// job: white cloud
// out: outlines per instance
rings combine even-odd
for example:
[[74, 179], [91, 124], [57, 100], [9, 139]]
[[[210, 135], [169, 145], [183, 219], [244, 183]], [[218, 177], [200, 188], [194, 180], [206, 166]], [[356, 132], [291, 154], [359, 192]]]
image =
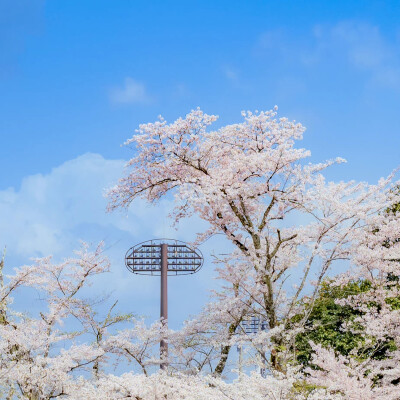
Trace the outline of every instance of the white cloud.
[[[143, 200], [136, 200], [127, 212], [106, 213], [107, 201], [104, 197], [104, 189], [113, 185], [122, 174], [125, 162], [121, 160], [108, 160], [97, 154], [88, 153], [55, 167], [48, 174], [38, 174], [25, 177], [19, 188], [11, 188], [0, 190], [0, 250], [7, 245], [6, 266], [12, 267], [30, 263], [30, 258], [53, 255], [56, 261], [61, 260], [72, 255], [72, 250], [78, 248], [80, 240], [96, 245], [100, 240], [105, 240], [106, 254], [111, 259], [111, 275], [106, 275], [91, 289], [90, 296], [96, 296], [104, 292], [113, 292], [113, 298], [119, 300], [120, 307], [125, 311], [157, 318], [159, 313], [159, 280], [155, 277], [139, 276], [129, 273], [124, 266], [124, 256], [129, 247], [143, 241], [158, 237], [168, 237], [188, 241], [194, 240], [196, 232], [204, 229], [204, 224], [195, 217], [183, 222], [177, 231], [169, 226], [171, 222], [167, 217], [173, 206], [172, 198], [166, 198], [154, 206], [150, 206]], [[207, 299], [209, 289], [218, 285], [212, 278], [214, 270], [209, 256], [202, 271], [193, 277], [171, 278], [171, 323], [176, 325], [190, 314], [197, 312]], [[201, 248], [204, 254], [208, 255], [213, 247], [221, 249], [224, 244], [216, 244], [211, 239]], [[181, 299], [186, 298], [183, 305]]]
[[221, 67], [221, 71], [225, 78], [229, 81], [233, 88], [241, 90], [246, 92], [248, 91], [250, 87], [246, 80], [241, 75], [239, 70], [229, 65], [225, 65]]
[[400, 91], [400, 58], [398, 38], [383, 35], [379, 27], [360, 21], [349, 20], [339, 22], [334, 25], [324, 24], [315, 25], [308, 35], [294, 38], [289, 31], [278, 30], [266, 32], [259, 37], [254, 49], [254, 54], [258, 57], [266, 57], [270, 60], [281, 63], [278, 65], [295, 65], [299, 68], [310, 69], [330, 68], [336, 64], [339, 70], [343, 70], [343, 63], [350, 70], [362, 72], [359, 79], [363, 79], [367, 87], [379, 87], [388, 88], [396, 91]]
[[147, 92], [146, 88], [144, 84], [133, 79], [128, 76], [124, 81], [123, 87], [116, 87], [110, 90], [110, 101], [115, 104], [129, 104], [133, 103], [142, 104], [146, 104], [151, 103], [152, 99]]
[[[148, 205], [145, 200], [137, 199], [127, 211], [106, 213], [107, 200], [104, 196], [105, 190], [115, 184], [122, 174], [125, 162], [121, 160], [108, 160], [97, 154], [87, 153], [52, 169], [48, 174], [38, 174], [25, 177], [19, 189], [11, 188], [0, 191], [0, 246], [5, 245], [14, 253], [21, 257], [44, 256], [51, 254], [62, 257], [78, 245], [80, 239], [94, 243], [105, 238], [107, 246], [120, 241], [143, 241], [155, 236], [183, 234], [187, 236], [187, 227], [177, 233], [170, 226], [168, 216], [173, 206], [173, 200], [165, 198], [155, 206]], [[194, 231], [191, 238], [186, 237], [187, 240], [193, 240], [195, 232]]]
[[173, 96], [177, 98], [186, 98], [190, 97], [190, 93], [191, 95], [189, 88], [183, 83], [179, 83], [173, 88], [172, 92]]
[[371, 79], [375, 84], [396, 89], [400, 89], [400, 58], [398, 50], [398, 44], [392, 42], [383, 36], [379, 28], [365, 23], [358, 23], [349, 21], [339, 23], [330, 30], [330, 38], [334, 44], [341, 47], [346, 53], [349, 63], [358, 69], [369, 72]]
[[281, 48], [281, 45], [286, 42], [285, 32], [281, 29], [274, 29], [276, 30], [272, 30], [262, 33], [264, 34], [261, 34], [256, 45], [256, 49], [254, 50], [259, 50], [259, 51], [267, 49], [271, 49], [275, 50], [277, 46], [278, 47]]
[[229, 66], [224, 66], [222, 69], [223, 72], [226, 78], [231, 81], [236, 82], [237, 82], [239, 77], [238, 74], [237, 70]]
[[98, 224], [102, 225], [110, 223], [110, 216], [104, 213], [105, 201], [102, 197], [102, 187], [108, 185], [117, 178], [123, 167], [123, 162], [116, 160], [106, 160], [95, 154], [86, 154], [55, 168], [47, 175], [39, 174], [24, 178], [18, 191], [12, 188], [0, 192], [0, 243], [6, 244], [11, 250], [22, 256], [41, 256], [53, 253], [57, 254], [68, 248], [68, 244], [72, 241], [71, 232], [80, 224]]

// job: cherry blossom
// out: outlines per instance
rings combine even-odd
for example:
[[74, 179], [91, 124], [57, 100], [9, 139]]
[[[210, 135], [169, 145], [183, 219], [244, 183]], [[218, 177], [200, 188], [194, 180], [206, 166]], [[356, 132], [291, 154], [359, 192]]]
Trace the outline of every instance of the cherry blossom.
[[[141, 125], [135, 135], [126, 142], [135, 152], [118, 184], [109, 190], [109, 210], [128, 208], [139, 197], [153, 203], [170, 194], [175, 197], [175, 207], [170, 215], [174, 224], [194, 214], [207, 222], [207, 229], [197, 233], [197, 245], [217, 234], [223, 234], [232, 250], [228, 254], [212, 256], [220, 288], [214, 291], [200, 313], [185, 321], [180, 329], [173, 331], [160, 321], [149, 323], [143, 319], [118, 313], [117, 300], [98, 309], [98, 302], [86, 297], [85, 290], [96, 277], [109, 271], [110, 265], [101, 244], [92, 251], [85, 243], [74, 256], [56, 264], [51, 257], [42, 258], [5, 276], [4, 258], [0, 265], [0, 392], [4, 399], [131, 399], [140, 400], [167, 399], [342, 400], [399, 400], [400, 362], [400, 253], [400, 221], [392, 205], [400, 203], [400, 196], [395, 172], [373, 185], [364, 182], [326, 181], [324, 170], [345, 161], [341, 158], [314, 164], [308, 162], [311, 152], [298, 146], [305, 130], [301, 124], [278, 117], [276, 108], [269, 111], [242, 114], [243, 122], [212, 129], [217, 117], [196, 110], [170, 124], [161, 118], [157, 122]], [[345, 357], [313, 342], [312, 368], [304, 369], [296, 363], [294, 340], [303, 330], [322, 283], [328, 275], [333, 285], [344, 286], [350, 282], [367, 281], [371, 289], [336, 301], [359, 311], [359, 317], [340, 328], [362, 335], [361, 344]], [[14, 308], [13, 298], [33, 289], [41, 298], [41, 309], [31, 314]], [[168, 340], [169, 350], [168, 360], [161, 360], [158, 349], [161, 338]], [[392, 345], [383, 358], [373, 357], [389, 340]], [[239, 369], [232, 351], [237, 345], [243, 350]], [[255, 329], [247, 329], [250, 321], [258, 321]], [[168, 363], [168, 369], [158, 371], [161, 363]]]

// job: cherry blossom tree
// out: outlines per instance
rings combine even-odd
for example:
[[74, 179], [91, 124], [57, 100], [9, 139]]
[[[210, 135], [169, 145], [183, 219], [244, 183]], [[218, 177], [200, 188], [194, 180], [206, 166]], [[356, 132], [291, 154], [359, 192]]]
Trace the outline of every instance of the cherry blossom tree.
[[[115, 303], [102, 319], [95, 310], [94, 303], [86, 299], [83, 292], [93, 278], [108, 271], [109, 263], [100, 246], [92, 252], [85, 246], [75, 256], [60, 263], [53, 263], [50, 257], [36, 260], [34, 264], [17, 269], [13, 274], [1, 279], [0, 370], [0, 388], [1, 398], [10, 399], [48, 400], [52, 399], [91, 400], [128, 399], [144, 400], [165, 399], [174, 400], [183, 399], [212, 400], [229, 399], [242, 400], [249, 399], [286, 400], [291, 398], [317, 400], [321, 394], [328, 400], [339, 399], [320, 388], [307, 396], [295, 393], [294, 384], [299, 378], [298, 373], [294, 371], [286, 374], [276, 374], [263, 378], [257, 373], [242, 376], [231, 384], [210, 375], [195, 374], [190, 371], [162, 371], [150, 374], [147, 368], [162, 362], [156, 356], [160, 339], [169, 333], [173, 345], [179, 344], [179, 334], [174, 342], [174, 333], [164, 332], [165, 326], [159, 322], [149, 327], [130, 316], [115, 314]], [[42, 306], [36, 316], [18, 312], [13, 308], [11, 296], [19, 296], [23, 290], [33, 288], [40, 294]], [[127, 361], [125, 371], [119, 375], [111, 374], [112, 364], [122, 362], [121, 357]], [[140, 367], [140, 373], [134, 373], [132, 363]], [[71, 324], [71, 317], [78, 323]], [[92, 332], [92, 340], [87, 336]], [[111, 328], [120, 326], [116, 331]], [[5, 265], [1, 262], [1, 271]]]
[[395, 208], [391, 208], [386, 212], [370, 217], [370, 223], [357, 232], [352, 251], [352, 270], [338, 276], [335, 285], [342, 286], [355, 281], [369, 281], [371, 289], [336, 301], [339, 305], [350, 306], [361, 314], [351, 322], [342, 326], [343, 329], [357, 334], [363, 338], [347, 357], [335, 354], [333, 350], [319, 345], [313, 345], [314, 349], [313, 362], [319, 369], [307, 369], [310, 376], [309, 381], [328, 388], [332, 391], [340, 391], [349, 399], [378, 399], [398, 400], [400, 396], [400, 289], [399, 281], [400, 273], [400, 226]]
[[[224, 372], [229, 353], [236, 340], [250, 342], [268, 369], [284, 372], [291, 357], [289, 344], [307, 319], [307, 313], [292, 332], [285, 331], [284, 326], [298, 310], [299, 299], [307, 293], [311, 310], [321, 283], [330, 269], [334, 272], [335, 265], [353, 261], [353, 253], [360, 229], [373, 224], [373, 218], [397, 200], [391, 190], [393, 175], [375, 185], [353, 182], [327, 182], [323, 175], [325, 169], [344, 160], [340, 158], [317, 164], [306, 163], [311, 152], [295, 146], [302, 138], [304, 129], [301, 124], [277, 117], [276, 110], [243, 114], [243, 122], [212, 130], [211, 126], [218, 118], [213, 115], [208, 115], [198, 109], [170, 124], [160, 117], [158, 122], [140, 125], [136, 134], [125, 143], [134, 147], [135, 155], [128, 163], [125, 176], [109, 192], [110, 210], [128, 207], [138, 196], [154, 203], [170, 192], [175, 195], [176, 205], [171, 215], [175, 223], [194, 214], [208, 222], [209, 229], [198, 234], [197, 244], [216, 234], [223, 234], [236, 248], [229, 257], [217, 260], [220, 264], [219, 275], [227, 284], [199, 318], [186, 325], [187, 337], [206, 331], [210, 334], [208, 351], [203, 349], [201, 365], [207, 365], [203, 357], [218, 348], [218, 359], [214, 361], [213, 374], [219, 376]], [[241, 322], [255, 315], [266, 320], [270, 334], [263, 332], [264, 338], [241, 336]], [[291, 288], [286, 282], [295, 276], [296, 284]]]
[[[90, 301], [82, 293], [95, 277], [108, 272], [110, 263], [103, 253], [101, 245], [91, 252], [86, 244], [72, 257], [59, 264], [52, 263], [51, 257], [37, 259], [33, 265], [21, 267], [15, 271], [14, 275], [3, 277], [4, 259], [1, 264], [0, 299], [1, 310], [0, 333], [0, 383], [1, 397], [9, 399], [20, 398], [33, 400], [59, 398], [75, 393], [82, 386], [76, 378], [81, 376], [92, 382], [99, 380], [109, 370], [113, 360], [118, 361], [122, 354], [144, 369], [144, 357], [147, 363], [151, 363], [148, 348], [158, 343], [163, 332], [158, 323], [146, 329], [141, 321], [137, 321], [130, 315], [122, 315], [114, 312], [115, 302], [102, 318], [95, 306], [100, 300]], [[36, 316], [18, 312], [12, 308], [12, 296], [20, 296], [32, 287], [39, 294], [42, 306], [38, 311]], [[113, 328], [120, 325], [122, 329], [117, 332]], [[135, 344], [131, 337], [141, 344]]]
[[[208, 229], [198, 233], [197, 245], [216, 234], [224, 235], [233, 250], [229, 255], [214, 255], [216, 270], [222, 284], [200, 314], [185, 322], [179, 331], [171, 331], [158, 320], [148, 327], [142, 319], [119, 314], [115, 301], [102, 313], [97, 308], [98, 301], [86, 299], [85, 288], [99, 275], [108, 272], [110, 265], [100, 246], [92, 251], [86, 244], [71, 258], [57, 264], [49, 257], [38, 259], [32, 265], [19, 268], [11, 275], [3, 275], [4, 259], [0, 264], [0, 397], [7, 399], [133, 399], [138, 400], [219, 399], [292, 400], [399, 399], [400, 359], [400, 262], [400, 221], [393, 205], [400, 203], [400, 197], [393, 174], [373, 185], [351, 181], [329, 182], [323, 177], [324, 169], [344, 161], [340, 159], [316, 164], [307, 163], [310, 152], [296, 146], [305, 129], [299, 124], [277, 116], [277, 110], [243, 114], [243, 122], [213, 130], [211, 126], [217, 118], [198, 109], [170, 124], [163, 120], [143, 125], [127, 144], [135, 147], [135, 156], [128, 162], [125, 176], [109, 192], [111, 209], [128, 208], [138, 196], [153, 203], [172, 193], [176, 201], [171, 216], [175, 223], [194, 214], [208, 223]], [[346, 357], [312, 342], [312, 356], [308, 370], [296, 364], [295, 336], [303, 332], [324, 279], [329, 276], [333, 285], [343, 288], [352, 283], [368, 281], [371, 289], [340, 298], [337, 302], [358, 311], [358, 317], [340, 327], [360, 335], [359, 345]], [[41, 295], [42, 307], [35, 313], [27, 314], [15, 309], [11, 299], [32, 288]], [[229, 356], [235, 345], [245, 346], [244, 367], [235, 380], [223, 379], [229, 371]], [[157, 350], [161, 337], [169, 340], [169, 360], [161, 360]], [[394, 345], [383, 359], [371, 356], [390, 341]], [[249, 333], [245, 325], [256, 318], [261, 328], [254, 334]], [[167, 361], [169, 368], [158, 372], [158, 366]], [[267, 372], [261, 376], [255, 366]], [[118, 374], [112, 367], [119, 365]]]
[[[91, 254], [85, 246], [77, 255], [77, 258], [71, 258], [60, 264], [54, 265], [49, 258], [38, 259], [34, 266], [25, 266], [17, 270], [15, 274], [9, 277], [7, 284], [2, 280], [0, 299], [2, 311], [2, 322], [0, 326], [1, 352], [0, 385], [3, 391], [3, 398], [26, 398], [31, 399], [54, 398], [65, 394], [65, 389], [71, 380], [71, 374], [78, 369], [85, 369], [85, 365], [98, 363], [104, 354], [102, 347], [75, 343], [79, 332], [60, 329], [66, 319], [71, 316], [84, 321], [93, 313], [90, 305], [78, 297], [80, 291], [91, 277], [107, 270], [109, 265], [107, 260], [101, 256], [100, 248]], [[35, 288], [44, 295], [47, 303], [47, 310], [41, 310], [38, 318], [16, 312], [10, 308], [13, 294], [23, 288]], [[70, 342], [69, 348], [61, 348], [54, 354], [54, 349], [66, 342]]]

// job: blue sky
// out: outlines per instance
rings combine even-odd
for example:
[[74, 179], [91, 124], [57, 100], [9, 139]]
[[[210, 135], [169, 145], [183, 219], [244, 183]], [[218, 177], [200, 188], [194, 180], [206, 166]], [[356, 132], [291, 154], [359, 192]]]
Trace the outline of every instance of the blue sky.
[[[81, 238], [92, 242], [105, 238], [113, 262], [112, 277], [100, 287], [117, 292], [123, 307], [153, 316], [158, 313], [157, 282], [152, 279], [127, 277], [121, 259], [127, 248], [140, 241], [167, 234], [190, 240], [194, 237], [193, 223], [184, 224], [177, 233], [171, 232], [165, 217], [172, 204], [167, 199], [154, 209], [141, 202], [135, 203], [127, 216], [119, 214], [106, 215], [102, 190], [117, 179], [131, 153], [120, 145], [131, 136], [139, 123], [153, 121], [161, 114], [170, 121], [199, 106], [207, 112], [220, 115], [219, 124], [239, 122], [241, 110], [269, 109], [278, 104], [280, 114], [303, 123], [307, 128], [303, 145], [311, 150], [315, 162], [338, 156], [346, 158], [349, 163], [333, 168], [327, 175], [331, 179], [376, 181], [400, 165], [400, 7], [399, 1], [74, 1], [0, 0], [0, 221], [0, 246], [8, 245], [8, 262], [10, 266], [28, 262], [30, 256], [54, 254], [57, 259], [68, 255]], [[177, 311], [170, 314], [176, 324], [191, 312], [199, 310], [211, 285], [212, 266], [195, 276], [186, 278], [190, 284], [171, 283], [171, 304]], [[208, 244], [205, 252], [224, 247], [222, 242]], [[190, 297], [190, 301], [182, 305], [181, 296]]]

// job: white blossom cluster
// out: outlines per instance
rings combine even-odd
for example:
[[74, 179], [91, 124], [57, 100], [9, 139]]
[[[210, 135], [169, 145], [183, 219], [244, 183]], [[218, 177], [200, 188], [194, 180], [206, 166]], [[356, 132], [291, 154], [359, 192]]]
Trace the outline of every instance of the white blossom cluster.
[[[230, 255], [214, 256], [219, 278], [223, 283], [200, 314], [185, 322], [179, 331], [170, 331], [158, 320], [151, 327], [129, 315], [119, 315], [114, 304], [102, 318], [96, 310], [96, 305], [81, 294], [94, 276], [108, 271], [109, 264], [100, 247], [92, 252], [85, 246], [75, 257], [56, 265], [48, 258], [37, 260], [34, 265], [21, 268], [0, 283], [0, 387], [2, 399], [41, 399], [177, 399], [366, 400], [400, 400], [400, 307], [393, 306], [400, 293], [399, 216], [392, 207], [400, 202], [398, 185], [393, 174], [375, 185], [359, 182], [327, 182], [322, 171], [343, 159], [316, 164], [306, 163], [311, 152], [295, 146], [305, 131], [300, 124], [277, 117], [277, 110], [243, 114], [243, 122], [212, 130], [211, 125], [217, 118], [198, 109], [170, 124], [163, 120], [143, 125], [127, 144], [135, 147], [135, 157], [128, 162], [125, 176], [109, 191], [110, 209], [129, 207], [137, 196], [155, 202], [171, 191], [175, 195], [176, 206], [172, 214], [174, 222], [195, 214], [208, 223], [208, 230], [198, 233], [198, 243], [216, 234], [223, 234], [236, 248]], [[312, 368], [302, 369], [296, 362], [295, 337], [303, 332], [322, 283], [329, 274], [337, 286], [344, 287], [350, 282], [369, 281], [370, 290], [338, 300], [338, 304], [359, 310], [359, 318], [341, 328], [362, 335], [362, 344], [346, 357], [337, 354], [331, 349], [312, 343]], [[12, 309], [12, 299], [24, 288], [34, 288], [45, 302], [39, 316], [29, 317]], [[236, 345], [244, 349], [237, 380], [226, 379], [232, 370], [232, 350]], [[157, 350], [161, 337], [169, 343], [169, 359], [161, 360]], [[395, 347], [383, 358], [373, 357], [389, 339]], [[246, 327], [251, 321], [260, 321], [252, 333]], [[154, 372], [161, 363], [169, 365], [166, 371]]]

